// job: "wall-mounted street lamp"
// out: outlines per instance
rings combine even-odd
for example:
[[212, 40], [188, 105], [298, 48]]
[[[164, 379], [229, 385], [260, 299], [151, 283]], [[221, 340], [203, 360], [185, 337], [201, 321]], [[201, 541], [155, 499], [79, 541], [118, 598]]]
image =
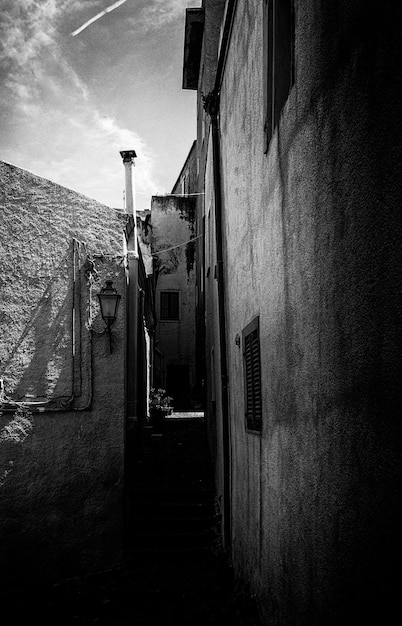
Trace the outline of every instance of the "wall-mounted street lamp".
[[107, 330], [109, 337], [110, 354], [112, 352], [111, 331], [111, 326], [114, 322], [116, 318], [121, 295], [117, 293], [117, 291], [112, 285], [113, 281], [109, 280], [106, 280], [106, 286], [101, 289], [100, 293], [97, 294], [99, 301], [101, 313], [103, 319], [107, 326]]

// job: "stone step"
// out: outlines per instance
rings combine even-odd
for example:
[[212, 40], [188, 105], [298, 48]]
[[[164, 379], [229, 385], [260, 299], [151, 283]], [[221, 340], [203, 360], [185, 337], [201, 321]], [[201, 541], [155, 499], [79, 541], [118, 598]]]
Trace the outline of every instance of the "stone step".
[[149, 564], [154, 559], [157, 564], [165, 561], [172, 562], [191, 561], [193, 564], [199, 558], [204, 559], [214, 554], [212, 545], [180, 545], [180, 547], [164, 544], [163, 546], [153, 543], [149, 544], [139, 544], [135, 547], [132, 547], [127, 550], [127, 562], [137, 565], [142, 562]]
[[216, 532], [211, 530], [207, 531], [189, 532], [175, 532], [162, 529], [160, 532], [144, 532], [136, 533], [131, 544], [131, 548], [130, 552], [163, 551], [168, 551], [173, 552], [183, 550], [187, 550], [211, 547], [216, 537]]
[[184, 520], [197, 519], [204, 520], [213, 524], [216, 520], [215, 506], [211, 503], [162, 502], [149, 502], [145, 503], [136, 502], [131, 505], [130, 516], [133, 519], [154, 519], [159, 524], [163, 519], [170, 523], [170, 520]]
[[214, 491], [209, 489], [170, 489], [146, 488], [142, 489], [138, 487], [132, 489], [130, 494], [134, 502], [142, 503], [143, 502], [166, 503], [182, 503], [205, 504], [214, 502]]
[[203, 502], [195, 501], [149, 500], [145, 500], [134, 499], [131, 504], [130, 513], [131, 517], [143, 517], [154, 518], [158, 520], [162, 518], [202, 518], [212, 520], [216, 513], [214, 502], [209, 501]]
[[186, 515], [180, 517], [174, 516], [150, 516], [145, 513], [140, 512], [139, 514], [132, 517], [129, 527], [136, 531], [146, 530], [150, 532], [158, 531], [162, 528], [166, 531], [183, 532], [190, 531], [194, 532], [199, 531], [208, 531], [212, 528], [217, 529], [219, 525], [220, 518], [217, 516], [205, 516], [193, 517]]

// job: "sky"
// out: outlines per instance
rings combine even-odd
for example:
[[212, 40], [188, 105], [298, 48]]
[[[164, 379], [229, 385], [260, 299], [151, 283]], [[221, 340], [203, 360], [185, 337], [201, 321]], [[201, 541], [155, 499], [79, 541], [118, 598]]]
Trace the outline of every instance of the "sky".
[[136, 205], [139, 210], [149, 209], [152, 195], [170, 193], [196, 136], [196, 92], [182, 89], [185, 8], [201, 6], [200, 0], [20, 0], [0, 0], [0, 159], [79, 192], [115, 208], [124, 207], [124, 169], [119, 150], [135, 150], [137, 155], [134, 171]]

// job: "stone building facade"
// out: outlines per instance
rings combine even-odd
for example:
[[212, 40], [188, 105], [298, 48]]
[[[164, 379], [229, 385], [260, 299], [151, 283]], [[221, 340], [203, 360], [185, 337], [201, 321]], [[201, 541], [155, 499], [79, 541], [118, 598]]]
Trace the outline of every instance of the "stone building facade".
[[401, 157], [400, 68], [400, 9], [359, 0], [332, 4], [270, 0], [204, 0], [201, 8], [187, 10], [183, 86], [198, 92], [197, 154], [199, 175], [198, 225], [204, 228], [204, 243], [199, 255], [199, 301], [204, 302], [208, 426], [223, 517], [224, 542], [238, 576], [249, 581], [265, 623], [281, 626], [363, 623], [370, 615], [384, 621], [396, 605], [400, 538], [399, 495], [400, 490], [401, 336], [401, 188], [398, 171]]
[[[195, 310], [195, 275], [196, 271], [195, 254], [195, 212], [195, 197], [189, 194], [189, 185], [191, 181], [189, 160], [171, 194], [164, 196], [153, 196], [151, 205], [152, 251], [156, 276], [155, 306], [157, 319], [155, 336], [154, 386], [166, 388], [168, 395], [173, 398], [173, 405], [176, 410], [191, 409], [197, 401], [196, 367], [195, 358], [196, 335]], [[191, 151], [189, 156], [192, 160], [196, 152]]]

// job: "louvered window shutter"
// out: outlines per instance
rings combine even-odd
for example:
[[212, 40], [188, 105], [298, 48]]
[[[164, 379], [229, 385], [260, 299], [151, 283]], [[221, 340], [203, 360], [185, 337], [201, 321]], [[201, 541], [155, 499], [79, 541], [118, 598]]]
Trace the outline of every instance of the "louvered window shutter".
[[262, 428], [262, 404], [261, 381], [260, 341], [259, 336], [259, 328], [258, 317], [252, 323], [247, 326], [243, 332], [244, 364], [245, 398], [246, 424], [247, 429], [253, 431], [261, 432]]

